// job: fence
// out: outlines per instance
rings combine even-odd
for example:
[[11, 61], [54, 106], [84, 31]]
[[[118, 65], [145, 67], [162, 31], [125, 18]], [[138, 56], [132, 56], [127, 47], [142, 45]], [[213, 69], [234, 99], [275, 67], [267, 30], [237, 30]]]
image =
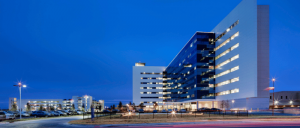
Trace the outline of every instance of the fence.
[[[144, 112], [128, 113], [130, 112], [125, 113], [107, 112], [94, 112], [94, 116], [95, 118], [99, 118], [106, 117], [106, 119], [122, 118], [122, 117], [132, 118], [134, 117], [138, 119], [141, 119], [141, 115], [142, 115], [148, 119], [163, 118], [174, 118], [172, 117], [180, 118], [189, 117], [187, 118], [195, 117], [193, 118], [202, 117], [214, 117], [218, 116], [218, 117], [222, 116], [224, 119], [224, 116], [228, 116], [232, 117], [236, 116], [237, 118], [240, 117], [248, 117], [249, 115], [249, 114], [248, 110], [229, 110], [223, 111], [225, 110], [219, 110], [215, 111], [205, 110], [207, 111], [202, 111], [184, 112], [167, 112], [163, 113], [155, 112]], [[91, 112], [88, 112], [83, 114], [83, 119], [90, 119], [91, 117]], [[118, 114], [120, 116], [114, 116]]]

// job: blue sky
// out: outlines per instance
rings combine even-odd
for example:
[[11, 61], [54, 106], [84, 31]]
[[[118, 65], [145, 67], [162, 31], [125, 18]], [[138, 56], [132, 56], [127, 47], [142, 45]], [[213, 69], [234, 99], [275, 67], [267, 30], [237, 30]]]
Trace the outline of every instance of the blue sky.
[[[48, 0], [38, 1], [22, 0], [18, 1], [12, 0], [0, 0], [0, 87], [0, 108], [8, 108], [8, 97], [19, 97], [18, 88], [11, 86], [21, 80], [29, 86], [22, 90], [22, 98], [47, 98], [68, 99], [73, 96], [92, 95], [96, 100], [104, 99], [107, 105], [116, 104], [120, 101], [129, 102], [132, 98], [132, 67], [134, 63], [140, 61], [152, 66], [167, 66], [185, 44], [196, 31], [210, 31], [242, 0], [188, 0], [132, 0], [128, 1], [120, 0], [97, 1], [69, 0]], [[270, 77], [276, 77], [276, 91], [291, 90], [300, 90], [297, 80], [300, 73], [299, 63], [300, 45], [297, 39], [300, 35], [299, 0], [258, 0], [258, 4], [270, 4]]]

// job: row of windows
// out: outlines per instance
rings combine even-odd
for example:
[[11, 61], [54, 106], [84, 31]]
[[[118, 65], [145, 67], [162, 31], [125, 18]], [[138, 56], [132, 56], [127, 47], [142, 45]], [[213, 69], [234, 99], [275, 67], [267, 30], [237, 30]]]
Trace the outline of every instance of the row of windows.
[[237, 32], [229, 38], [223, 42], [218, 46], [216, 47], [214, 51], [218, 50], [219, 49], [223, 46], [230, 42], [232, 40], [239, 35], [239, 32]]
[[163, 87], [140, 87], [140, 89], [163, 89]]
[[[270, 96], [270, 99], [272, 99], [272, 96]], [[281, 99], [283, 99], [283, 96], [281, 96]], [[286, 96], [286, 99], [288, 99], [288, 96]]]
[[141, 82], [141, 84], [164, 84], [161, 82]]
[[236, 55], [229, 59], [224, 61], [224, 62], [221, 63], [216, 66], [216, 69], [223, 66], [232, 61], [240, 57], [239, 56], [239, 55], [240, 54]]
[[162, 80], [171, 80], [171, 78], [167, 78], [155, 77], [141, 77], [141, 79], [149, 79]]
[[237, 66], [235, 67], [220, 73], [216, 75], [215, 74], [215, 78], [225, 75], [231, 72], [233, 72], [239, 69], [239, 66]]
[[234, 93], [238, 93], [239, 91], [239, 89], [237, 87], [236, 89], [224, 91], [217, 93], [216, 94], [217, 96], [230, 94]]
[[224, 85], [231, 83], [233, 83], [237, 81], [239, 81], [239, 77], [237, 77], [235, 78], [221, 82], [217, 84], [216, 83], [216, 87]]
[[141, 72], [141, 74], [151, 74], [158, 75], [162, 75], [162, 73], [156, 73], [152, 72], [152, 73]]
[[216, 56], [215, 60], [216, 60], [221, 57], [225, 55], [239, 46], [239, 43], [236, 44], [230, 48], [223, 52], [217, 56]]
[[239, 23], [239, 20], [238, 20], [228, 28], [221, 34], [216, 38], [215, 42], [222, 37], [234, 27]]
[[140, 97], [143, 99], [168, 99], [172, 97], [170, 97]]
[[144, 102], [139, 102], [142, 103], [164, 103], [161, 101], [142, 101]]
[[142, 94], [171, 94], [171, 92], [139, 92]]

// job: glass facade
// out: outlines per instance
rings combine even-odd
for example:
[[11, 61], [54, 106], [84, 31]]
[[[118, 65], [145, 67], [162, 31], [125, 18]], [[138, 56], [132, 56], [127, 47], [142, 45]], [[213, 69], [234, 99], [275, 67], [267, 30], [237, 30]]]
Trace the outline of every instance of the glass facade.
[[171, 92], [168, 94], [164, 94], [164, 102], [179, 102], [188, 100], [199, 99], [215, 99], [215, 82], [214, 77], [215, 73], [214, 68], [215, 63], [214, 60], [215, 55], [214, 51], [215, 45], [214, 41], [215, 37], [215, 33], [203, 32], [196, 32], [194, 35], [187, 43], [184, 47], [173, 60], [166, 69], [163, 73], [163, 87], [168, 88], [163, 92]]

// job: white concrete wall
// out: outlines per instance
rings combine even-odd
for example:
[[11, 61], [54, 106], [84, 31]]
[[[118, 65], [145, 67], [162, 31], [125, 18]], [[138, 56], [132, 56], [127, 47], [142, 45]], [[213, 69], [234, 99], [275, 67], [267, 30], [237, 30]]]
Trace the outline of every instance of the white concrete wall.
[[[265, 11], [258, 17], [258, 8], [256, 0], [243, 0], [240, 4], [227, 15], [212, 31], [216, 33], [216, 37], [222, 33], [235, 22], [239, 19], [239, 24], [237, 25], [216, 42], [216, 47], [218, 46], [237, 32], [239, 32], [239, 36], [235, 38], [225, 45], [216, 51], [216, 56], [238, 43], [239, 43], [239, 47], [231, 51], [225, 55], [215, 61], [216, 65], [217, 65], [234, 56], [239, 54], [239, 58], [225, 65], [220, 68], [216, 69], [216, 75], [222, 72], [239, 65], [239, 70], [230, 73], [217, 78], [216, 79], [216, 84], [239, 76], [239, 81], [222, 86], [216, 87], [216, 93], [224, 91], [238, 88], [240, 92], [231, 94], [216, 96], [216, 101], [228, 100], [230, 101], [235, 100], [234, 104], [231, 103], [230, 108], [245, 108], [249, 109], [254, 108], [268, 108], [267, 102], [269, 101], [267, 96], [269, 92], [264, 90], [268, 85], [268, 80], [269, 76], [268, 69], [269, 65], [268, 61], [269, 57], [264, 54], [264, 56], [258, 55], [268, 52], [268, 48], [263, 48], [268, 46], [269, 41], [265, 38], [269, 38], [269, 33], [264, 33], [264, 35], [260, 35], [260, 42], [258, 42], [258, 30], [263, 31], [268, 31], [268, 26], [266, 27], [263, 25], [268, 25], [268, 20], [264, 19], [260, 20], [259, 25], [258, 24], [258, 18], [266, 17], [261, 15], [268, 15], [268, 10], [267, 12], [260, 7], [260, 11]], [[268, 68], [263, 71], [258, 69], [258, 67]], [[259, 57], [261, 61], [257, 61]]]
[[[133, 103], [135, 103], [135, 105], [139, 105], [141, 102], [148, 101], [154, 101], [161, 102], [164, 100], [162, 99], [143, 99], [140, 97], [161, 97], [164, 95], [162, 94], [142, 94], [139, 92], [161, 92], [164, 90], [160, 89], [140, 89], [140, 87], [162, 87], [162, 84], [141, 84], [141, 82], [162, 82], [162, 80], [144, 79], [140, 79], [143, 77], [161, 77], [161, 79], [163, 75], [147, 74], [141, 74], [141, 72], [148, 72], [153, 73], [151, 72], [157, 73], [161, 73], [164, 71], [165, 67], [157, 66], [133, 66]], [[146, 103], [143, 104], [146, 105], [152, 106], [154, 104], [152, 103], [144, 104]], [[162, 103], [158, 103], [158, 105], [162, 105]]]
[[223, 32], [235, 22], [239, 19], [239, 24], [237, 25], [216, 42], [216, 47], [237, 32], [239, 32], [239, 36], [232, 40], [220, 49], [216, 51], [216, 56], [228, 49], [237, 43], [239, 43], [239, 47], [228, 53], [224, 56], [216, 60], [216, 65], [217, 65], [234, 56], [239, 54], [239, 58], [225, 65], [220, 68], [216, 69], [216, 75], [224, 71], [239, 65], [239, 70], [230, 73], [217, 78], [216, 79], [216, 84], [239, 76], [239, 81], [218, 87], [216, 87], [216, 93], [237, 88], [239, 89], [239, 93], [224, 95], [215, 97], [218, 100], [238, 99], [257, 96], [257, 7], [256, 0], [244, 0], [223, 19], [212, 31], [216, 33], [216, 37]]

